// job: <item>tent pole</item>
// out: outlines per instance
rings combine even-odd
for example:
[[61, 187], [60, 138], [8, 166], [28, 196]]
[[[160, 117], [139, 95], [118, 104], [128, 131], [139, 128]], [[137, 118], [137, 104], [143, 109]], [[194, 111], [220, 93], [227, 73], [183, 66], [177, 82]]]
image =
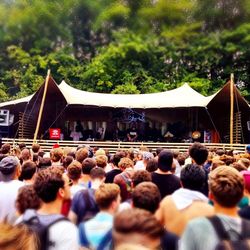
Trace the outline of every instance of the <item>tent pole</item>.
[[43, 111], [45, 101], [46, 97], [48, 84], [50, 75], [50, 68], [47, 73], [47, 75], [45, 83], [43, 95], [41, 105], [39, 111], [39, 112], [36, 128], [33, 140], [33, 144], [34, 143], [36, 142], [38, 133], [40, 126], [41, 119]]
[[231, 73], [230, 80], [230, 144], [233, 144], [233, 130], [234, 116], [233, 118], [234, 112], [234, 75], [235, 74]]

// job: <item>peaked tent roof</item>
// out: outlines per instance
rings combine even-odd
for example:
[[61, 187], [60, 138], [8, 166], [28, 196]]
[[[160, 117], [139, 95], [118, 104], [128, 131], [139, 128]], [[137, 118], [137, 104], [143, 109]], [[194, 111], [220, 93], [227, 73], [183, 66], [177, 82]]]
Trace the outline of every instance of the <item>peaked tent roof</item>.
[[186, 83], [180, 87], [175, 89], [163, 92], [158, 93], [144, 94], [112, 94], [96, 93], [79, 90], [74, 88], [70, 86], [63, 80], [59, 87], [66, 100], [69, 105], [83, 105], [105, 107], [124, 108], [122, 107], [133, 108], [166, 108], [189, 107], [205, 107], [211, 98], [205, 97], [194, 90]]

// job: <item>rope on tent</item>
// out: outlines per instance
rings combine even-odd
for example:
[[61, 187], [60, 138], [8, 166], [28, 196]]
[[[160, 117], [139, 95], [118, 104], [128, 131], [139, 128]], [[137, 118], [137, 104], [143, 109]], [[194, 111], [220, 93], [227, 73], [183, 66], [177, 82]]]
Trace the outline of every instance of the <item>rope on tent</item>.
[[52, 123], [49, 127], [45, 132], [44, 134], [41, 138], [42, 140], [44, 135], [46, 135], [49, 130], [58, 119], [62, 114], [64, 111], [68, 106], [68, 103], [62, 110]]
[[219, 141], [222, 142], [218, 129], [217, 129], [213, 120], [210, 113], [209, 112], [207, 107], [205, 107], [205, 109], [208, 115], [215, 130], [219, 137]]
[[[244, 145], [244, 137], [242, 123], [240, 122], [241, 133], [242, 137], [242, 142]], [[237, 111], [240, 112], [239, 106], [237, 92], [235, 96], [236, 101]]]

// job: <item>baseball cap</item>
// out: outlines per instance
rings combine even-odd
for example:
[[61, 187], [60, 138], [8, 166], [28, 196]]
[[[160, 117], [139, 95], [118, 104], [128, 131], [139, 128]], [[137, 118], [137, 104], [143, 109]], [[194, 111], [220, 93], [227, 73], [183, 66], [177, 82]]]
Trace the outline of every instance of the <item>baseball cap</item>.
[[8, 156], [4, 158], [0, 161], [0, 176], [2, 180], [6, 179], [6, 177], [12, 175], [14, 172], [19, 163], [18, 164], [18, 160], [13, 156]]
[[249, 154], [250, 152], [250, 145], [247, 145], [246, 148], [246, 150]]

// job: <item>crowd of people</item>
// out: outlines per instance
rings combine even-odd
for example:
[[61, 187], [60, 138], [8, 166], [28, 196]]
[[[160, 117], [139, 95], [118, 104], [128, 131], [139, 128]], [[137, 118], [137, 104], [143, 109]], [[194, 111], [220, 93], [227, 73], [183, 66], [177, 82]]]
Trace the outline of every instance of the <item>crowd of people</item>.
[[62, 148], [57, 144], [48, 152], [44, 152], [39, 144], [34, 144], [29, 149], [23, 142], [13, 149], [8, 143], [1, 146], [0, 153], [0, 249], [5, 250], [13, 249], [20, 250], [59, 250], [92, 249], [103, 250], [108, 249], [127, 250], [131, 249], [202, 250], [226, 249], [229, 244], [234, 249], [250, 249], [250, 202], [250, 145], [246, 147], [246, 152], [227, 151], [220, 149], [207, 149], [203, 144], [195, 142], [186, 153], [157, 148], [153, 153], [145, 147], [117, 151], [114, 155], [101, 148], [92, 148], [87, 145], [80, 145], [76, 148]]

